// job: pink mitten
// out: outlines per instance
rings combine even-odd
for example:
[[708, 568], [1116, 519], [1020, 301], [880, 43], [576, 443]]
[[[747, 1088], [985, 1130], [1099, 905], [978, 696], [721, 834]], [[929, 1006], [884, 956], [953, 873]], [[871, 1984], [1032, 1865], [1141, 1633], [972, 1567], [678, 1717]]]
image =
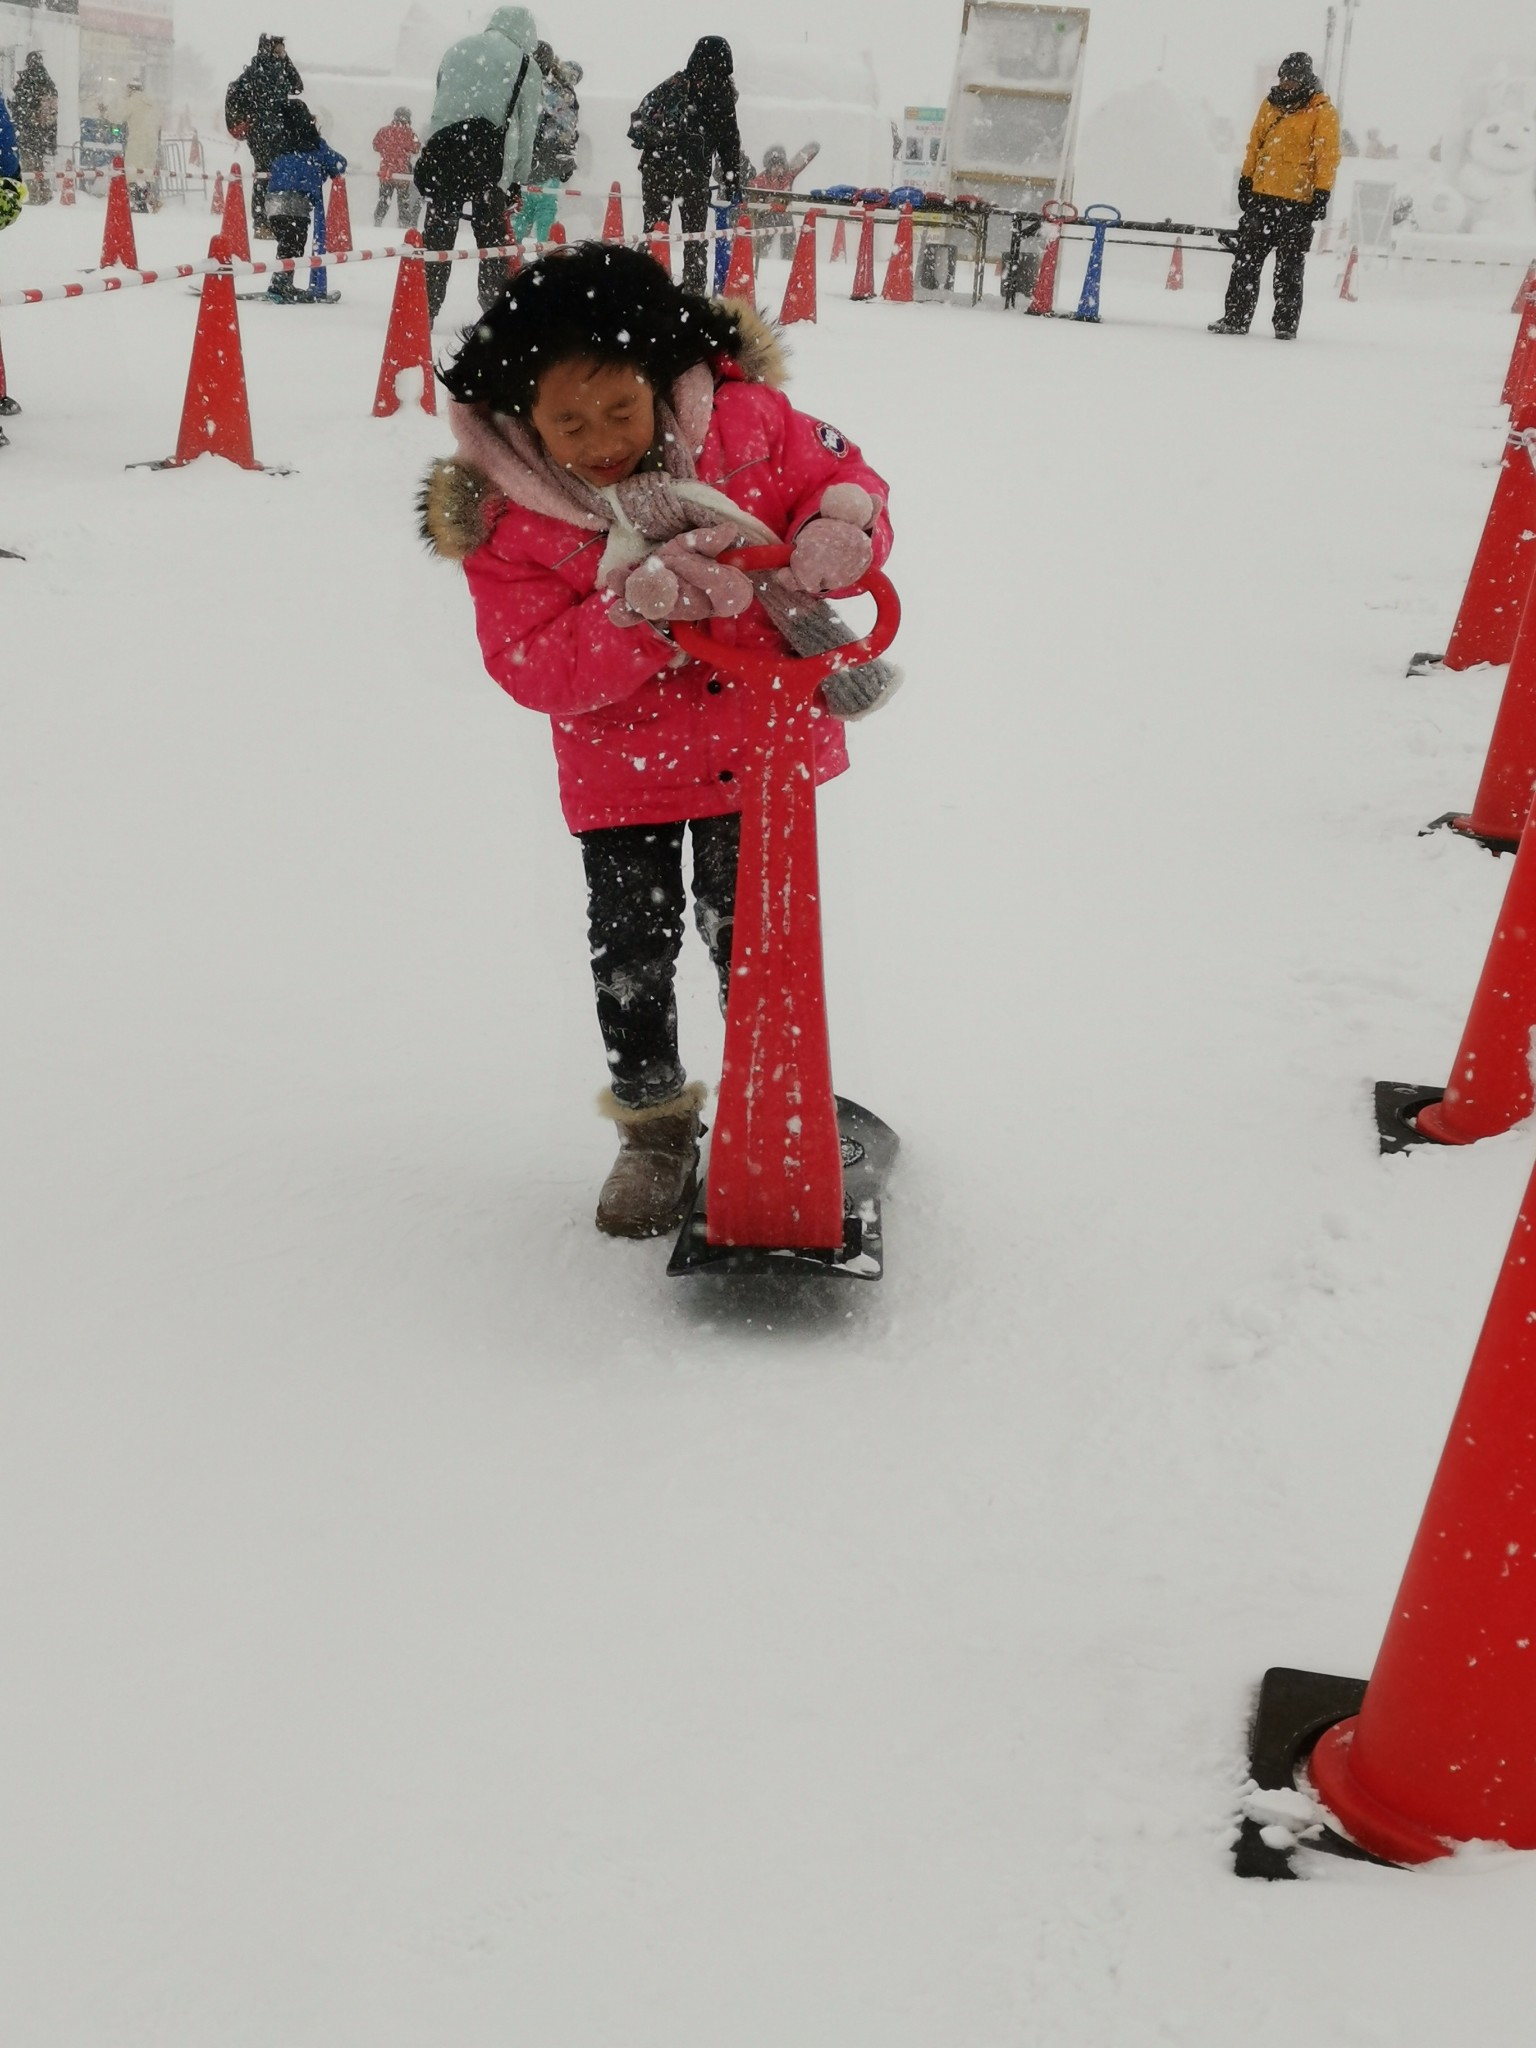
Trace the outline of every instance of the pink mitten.
[[665, 543], [628, 574], [623, 583], [623, 604], [614, 606], [609, 617], [620, 626], [633, 622], [623, 612], [657, 623], [670, 619], [702, 620], [712, 616], [737, 617], [754, 601], [753, 585], [741, 571], [720, 564], [713, 558], [739, 542], [739, 531], [727, 523], [694, 530]]
[[801, 529], [794, 543], [792, 558], [781, 579], [786, 585], [811, 595], [847, 588], [858, 582], [874, 558], [868, 531], [880, 509], [870, 494], [855, 484], [832, 485], [824, 492], [818, 514]]

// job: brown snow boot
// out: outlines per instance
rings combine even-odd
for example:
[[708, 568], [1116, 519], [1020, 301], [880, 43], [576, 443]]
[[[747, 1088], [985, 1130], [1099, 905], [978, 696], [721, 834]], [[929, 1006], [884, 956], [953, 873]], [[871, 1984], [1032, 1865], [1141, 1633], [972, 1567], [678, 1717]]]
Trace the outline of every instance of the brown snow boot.
[[638, 1238], [660, 1235], [680, 1222], [695, 1192], [701, 1124], [699, 1112], [707, 1093], [703, 1083], [693, 1083], [669, 1101], [643, 1109], [628, 1108], [607, 1091], [599, 1102], [600, 1111], [619, 1125], [620, 1153], [601, 1191], [595, 1219], [598, 1229], [610, 1235]]

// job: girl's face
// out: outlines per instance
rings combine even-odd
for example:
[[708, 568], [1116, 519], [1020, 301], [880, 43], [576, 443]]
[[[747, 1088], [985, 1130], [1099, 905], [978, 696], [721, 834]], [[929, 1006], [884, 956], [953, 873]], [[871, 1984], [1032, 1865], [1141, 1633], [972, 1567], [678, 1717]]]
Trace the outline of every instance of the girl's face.
[[628, 364], [600, 364], [583, 358], [554, 364], [540, 379], [529, 419], [551, 459], [587, 483], [599, 487], [614, 485], [633, 474], [649, 451], [655, 437], [655, 413], [652, 389], [646, 379]]

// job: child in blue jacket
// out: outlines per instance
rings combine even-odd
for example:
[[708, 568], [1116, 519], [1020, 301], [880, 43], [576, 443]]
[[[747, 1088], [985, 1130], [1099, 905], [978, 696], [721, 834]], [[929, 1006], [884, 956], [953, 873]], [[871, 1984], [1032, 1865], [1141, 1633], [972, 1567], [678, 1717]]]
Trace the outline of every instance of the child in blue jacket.
[[[303, 256], [311, 217], [324, 218], [325, 180], [345, 175], [347, 161], [323, 140], [311, 112], [302, 99], [290, 98], [284, 114], [283, 147], [271, 164], [266, 211], [268, 221], [275, 231], [280, 259], [297, 259]], [[292, 272], [276, 272], [266, 295], [276, 303], [290, 303], [308, 295], [297, 288]]]

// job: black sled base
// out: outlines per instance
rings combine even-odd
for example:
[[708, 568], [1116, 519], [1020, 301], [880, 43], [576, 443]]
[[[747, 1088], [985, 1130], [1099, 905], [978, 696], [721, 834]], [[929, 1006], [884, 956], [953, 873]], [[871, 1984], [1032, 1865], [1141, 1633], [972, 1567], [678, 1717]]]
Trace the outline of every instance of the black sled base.
[[898, 1135], [872, 1112], [841, 1096], [835, 1097], [843, 1160], [844, 1192], [844, 1240], [839, 1248], [712, 1246], [707, 1236], [706, 1185], [703, 1179], [676, 1240], [667, 1270], [669, 1277], [752, 1275], [789, 1273], [869, 1280], [880, 1280], [883, 1270], [882, 1189], [899, 1147]]

